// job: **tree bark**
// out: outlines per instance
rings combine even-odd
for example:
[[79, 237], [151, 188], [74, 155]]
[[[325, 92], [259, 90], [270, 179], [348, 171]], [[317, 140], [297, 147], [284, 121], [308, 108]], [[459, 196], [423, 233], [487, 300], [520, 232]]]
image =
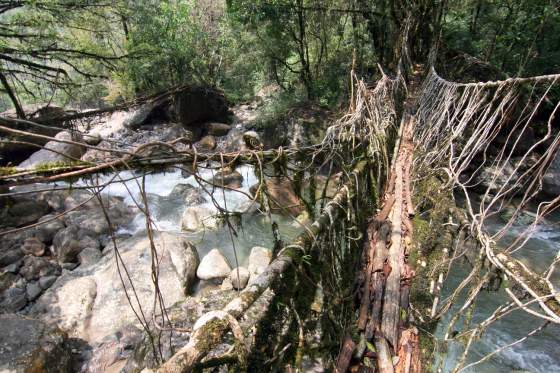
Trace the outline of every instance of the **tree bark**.
[[18, 118], [23, 119], [25, 119], [25, 113], [19, 102], [15, 93], [9, 84], [5, 76], [1, 71], [0, 73], [0, 80], [9, 97], [13, 104], [17, 114]]

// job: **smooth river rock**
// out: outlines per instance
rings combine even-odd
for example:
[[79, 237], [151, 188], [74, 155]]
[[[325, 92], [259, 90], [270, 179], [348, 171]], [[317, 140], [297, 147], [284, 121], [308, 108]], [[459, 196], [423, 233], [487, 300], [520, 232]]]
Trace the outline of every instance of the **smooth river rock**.
[[[147, 320], [152, 318], [152, 304], [154, 297], [154, 288], [151, 275], [152, 263], [151, 244], [146, 236], [134, 236], [117, 242], [120, 255], [119, 268], [116, 263], [114, 249], [110, 248], [105, 249], [103, 259], [84, 268], [80, 266], [71, 272], [65, 272], [36, 302], [31, 311], [33, 315], [56, 323], [72, 336], [83, 339], [91, 343], [99, 342], [109, 335], [130, 324], [139, 325], [127, 299], [121, 280], [121, 274], [126, 285], [126, 289], [136, 311], [140, 311], [138, 301]], [[159, 263], [159, 286], [166, 308], [184, 300], [195, 279], [198, 262], [198, 255], [195, 248], [181, 235], [169, 233], [158, 233], [153, 236]], [[133, 283], [138, 299], [136, 300], [129, 281]], [[125, 267], [131, 279], [126, 276]]]
[[185, 210], [182, 216], [181, 223], [182, 228], [184, 231], [193, 232], [200, 231], [206, 229], [214, 229], [218, 228], [219, 224], [219, 218], [215, 215], [213, 211], [206, 207], [202, 206], [188, 206]]
[[222, 254], [219, 249], [212, 249], [207, 255], [203, 257], [201, 262], [197, 270], [197, 277], [202, 280], [211, 280], [222, 279], [229, 276], [231, 271], [231, 267], [227, 259]]
[[229, 278], [233, 287], [234, 288], [239, 290], [245, 288], [249, 280], [250, 274], [247, 268], [243, 267], [237, 267], [232, 270], [230, 274]]
[[249, 257], [248, 271], [250, 272], [251, 277], [255, 277], [264, 272], [270, 263], [272, 258], [272, 252], [270, 249], [263, 247], [256, 246], [251, 249]]

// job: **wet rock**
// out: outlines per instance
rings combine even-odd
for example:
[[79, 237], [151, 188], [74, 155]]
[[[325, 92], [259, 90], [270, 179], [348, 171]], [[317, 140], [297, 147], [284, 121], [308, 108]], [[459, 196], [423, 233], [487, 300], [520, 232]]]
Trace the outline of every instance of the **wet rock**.
[[[64, 201], [67, 195], [66, 191], [53, 191], [51, 192], [40, 192], [34, 195], [37, 199], [37, 200], [46, 202], [53, 211], [62, 212], [64, 209]], [[42, 217], [39, 221], [42, 221], [46, 217]]]
[[16, 312], [24, 308], [27, 304], [27, 297], [26, 290], [23, 284], [20, 286], [13, 286], [3, 292], [0, 298], [0, 311], [11, 312]]
[[12, 199], [6, 203], [4, 203], [0, 210], [0, 227], [19, 227], [34, 223], [40, 218], [49, 212], [50, 208], [46, 202], [30, 198], [18, 198], [16, 199]]
[[[301, 199], [295, 193], [292, 182], [288, 178], [280, 177], [274, 177], [266, 180], [266, 186], [268, 193], [269, 200], [271, 208], [271, 212], [279, 214], [292, 216], [295, 217], [304, 211], [304, 205]], [[250, 188], [252, 194], [255, 194], [258, 186], [255, 185]], [[256, 197], [260, 199], [260, 195]]]
[[226, 167], [219, 171], [215, 173], [212, 182], [217, 186], [224, 186], [232, 188], [241, 188], [243, 180], [243, 176], [239, 172]]
[[25, 240], [23, 245], [21, 248], [22, 252], [25, 254], [36, 256], [40, 256], [44, 255], [45, 251], [45, 244], [35, 237], [33, 237]]
[[91, 134], [89, 134], [84, 136], [84, 142], [89, 145], [96, 146], [100, 144], [102, 140], [101, 136], [99, 134], [95, 133]]
[[492, 165], [483, 169], [477, 177], [477, 183], [474, 189], [482, 193], [483, 193], [487, 190], [491, 193], [496, 193], [507, 183], [514, 183], [518, 180], [519, 176], [515, 173], [515, 169], [511, 162], [507, 161], [497, 165]]
[[52, 220], [55, 215], [46, 215], [39, 219], [38, 223], [45, 222], [34, 229], [33, 235], [42, 242], [48, 244], [52, 243], [53, 239], [57, 232], [65, 228], [64, 222], [60, 219], [56, 219]]
[[254, 277], [264, 272], [270, 263], [272, 259], [272, 252], [270, 249], [263, 247], [256, 246], [251, 249], [249, 257], [248, 271], [252, 277]]
[[183, 138], [182, 143], [191, 143], [194, 138], [193, 132], [186, 129], [179, 124], [173, 124], [164, 130], [161, 136], [161, 140], [167, 142], [176, 141], [179, 139]]
[[29, 282], [26, 287], [26, 291], [28, 300], [31, 301], [35, 300], [42, 292], [43, 290], [38, 283], [39, 282]]
[[230, 274], [229, 279], [233, 287], [234, 288], [239, 290], [245, 288], [249, 280], [250, 274], [247, 268], [243, 267], [237, 267], [232, 270]]
[[200, 189], [193, 186], [189, 184], [177, 184], [173, 189], [168, 198], [174, 198], [181, 199], [185, 202], [187, 206], [192, 205], [198, 205], [206, 202], [206, 198], [204, 196], [204, 192]]
[[53, 249], [56, 256], [60, 263], [76, 262], [78, 254], [86, 247], [97, 249], [100, 247], [99, 241], [96, 237], [92, 237], [93, 235], [92, 231], [87, 229], [82, 229], [75, 225], [72, 225], [58, 232], [53, 239]]
[[[99, 235], [104, 234], [109, 234], [110, 230], [109, 224], [102, 207], [96, 197], [79, 208], [64, 215], [64, 221], [67, 226], [79, 226], [81, 229], [89, 231]], [[132, 210], [125, 204], [121, 198], [103, 196], [103, 205], [111, 223], [113, 230], [116, 230], [118, 227], [129, 223], [132, 216]], [[88, 193], [74, 193], [65, 200], [65, 207], [67, 210], [73, 208], [86, 201], [92, 196]]]
[[21, 278], [16, 274], [12, 272], [7, 271], [3, 271], [5, 272], [0, 273], [0, 294], [9, 288]]
[[182, 279], [182, 283], [186, 294], [190, 293], [196, 280], [196, 276], [197, 270], [200, 264], [200, 260], [197, 249], [191, 242], [186, 241], [182, 243], [183, 249], [181, 253], [182, 259], [177, 258], [177, 264], [175, 267], [178, 272], [179, 277]]
[[209, 208], [201, 206], [188, 206], [185, 210], [182, 216], [181, 222], [182, 230], [190, 232], [194, 232], [199, 231], [206, 229], [216, 229], [219, 225], [219, 219]]
[[43, 276], [45, 277], [41, 277], [38, 282], [40, 287], [45, 290], [49, 288], [55, 282], [58, 277], [59, 276]]
[[67, 373], [72, 371], [70, 359], [71, 355], [66, 342], [66, 335], [56, 327], [37, 320], [16, 315], [0, 315], [0, 371], [5, 372]]
[[[117, 241], [121, 262], [117, 268], [114, 250], [108, 250], [100, 261], [85, 268], [79, 267], [73, 271], [64, 274], [36, 301], [31, 310], [32, 315], [56, 322], [61, 328], [72, 335], [92, 343], [100, 342], [109, 335], [130, 324], [136, 325], [137, 320], [124, 291], [119, 272], [124, 276], [129, 296], [133, 297], [127, 276], [121, 270], [126, 267], [147, 320], [151, 320], [152, 308], [147, 300], [153, 299], [154, 292], [151, 274], [152, 266], [150, 240], [143, 235]], [[170, 233], [159, 233], [154, 235], [154, 241], [159, 261], [159, 288], [167, 306], [183, 301], [188, 290], [190, 279], [194, 279], [196, 267], [188, 241], [183, 236]]]
[[14, 247], [8, 247], [3, 249], [0, 253], [0, 266], [4, 267], [5, 266], [15, 263], [21, 259], [24, 255], [20, 248]]
[[59, 276], [61, 272], [61, 268], [58, 264], [47, 259], [43, 257], [26, 256], [23, 261], [23, 265], [20, 269], [20, 275], [24, 277], [28, 281], [37, 280], [41, 277], [48, 276]]
[[[58, 162], [68, 163], [81, 158], [85, 151], [84, 147], [79, 145], [59, 142], [57, 141], [49, 141], [43, 148], [34, 153], [25, 161], [19, 164], [19, 167], [26, 168], [31, 168], [43, 164]], [[67, 131], [59, 132], [55, 137], [55, 139], [65, 141], [81, 142], [82, 140], [81, 135], [75, 133], [71, 133]]]
[[90, 266], [96, 263], [102, 258], [102, 254], [100, 250], [98, 248], [92, 247], [86, 247], [77, 255], [78, 259], [79, 262], [81, 266], [86, 267]]
[[211, 122], [210, 123], [206, 123], [205, 126], [206, 130], [209, 135], [218, 136], [226, 136], [231, 129], [231, 126], [227, 124], [223, 123]]
[[207, 255], [203, 257], [197, 270], [197, 277], [202, 280], [211, 280], [222, 279], [229, 276], [231, 271], [231, 268], [227, 260], [223, 255], [218, 249], [212, 249]]
[[195, 146], [198, 151], [205, 152], [209, 152], [215, 149], [216, 149], [217, 143], [215, 137], [211, 135], [206, 135], [208, 136], [205, 136], [197, 142], [196, 141]]

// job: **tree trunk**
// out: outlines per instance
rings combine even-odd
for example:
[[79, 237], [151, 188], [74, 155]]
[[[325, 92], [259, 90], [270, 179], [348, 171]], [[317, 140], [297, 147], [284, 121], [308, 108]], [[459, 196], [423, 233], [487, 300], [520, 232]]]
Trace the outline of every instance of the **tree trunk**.
[[11, 100], [13, 104], [17, 114], [17, 117], [21, 119], [25, 119], [25, 113], [19, 102], [15, 93], [11, 87], [10, 86], [5, 76], [1, 71], [0, 73], [0, 80], [3, 86]]

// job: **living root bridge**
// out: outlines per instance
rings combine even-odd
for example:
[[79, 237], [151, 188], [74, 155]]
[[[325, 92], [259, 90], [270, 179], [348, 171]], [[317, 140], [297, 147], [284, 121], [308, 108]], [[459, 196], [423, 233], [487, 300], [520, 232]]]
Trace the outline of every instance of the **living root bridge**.
[[[367, 232], [367, 240], [364, 245], [365, 261], [363, 271], [362, 297], [357, 325], [360, 332], [360, 339], [368, 344], [375, 346], [377, 370], [382, 373], [403, 372], [421, 372], [419, 341], [418, 330], [409, 324], [409, 298], [411, 281], [415, 274], [407, 260], [411, 249], [412, 227], [410, 219], [414, 212], [410, 196], [410, 172], [413, 154], [412, 135], [413, 117], [405, 115], [402, 126], [402, 136], [398, 146], [397, 155], [393, 163], [392, 174], [383, 199], [384, 205], [380, 212], [370, 221]], [[343, 372], [348, 369], [348, 364], [340, 366], [341, 359], [336, 371]], [[364, 349], [357, 351], [358, 356], [364, 356]]]
[[[274, 290], [276, 280], [286, 275], [286, 271], [290, 266], [294, 265], [306, 254], [322, 232], [332, 226], [358, 194], [356, 189], [359, 183], [368, 172], [367, 161], [360, 161], [350, 174], [348, 180], [325, 207], [323, 211], [308, 229], [301, 234], [289, 245], [280, 250], [277, 256], [262, 274], [261, 274], [220, 311], [212, 311], [205, 314], [198, 319], [193, 328], [193, 333], [188, 343], [156, 371], [160, 373], [192, 372], [206, 355], [221, 341], [224, 334], [230, 330], [235, 331], [237, 322], [263, 293], [268, 289]], [[243, 355], [246, 351], [240, 351]]]

